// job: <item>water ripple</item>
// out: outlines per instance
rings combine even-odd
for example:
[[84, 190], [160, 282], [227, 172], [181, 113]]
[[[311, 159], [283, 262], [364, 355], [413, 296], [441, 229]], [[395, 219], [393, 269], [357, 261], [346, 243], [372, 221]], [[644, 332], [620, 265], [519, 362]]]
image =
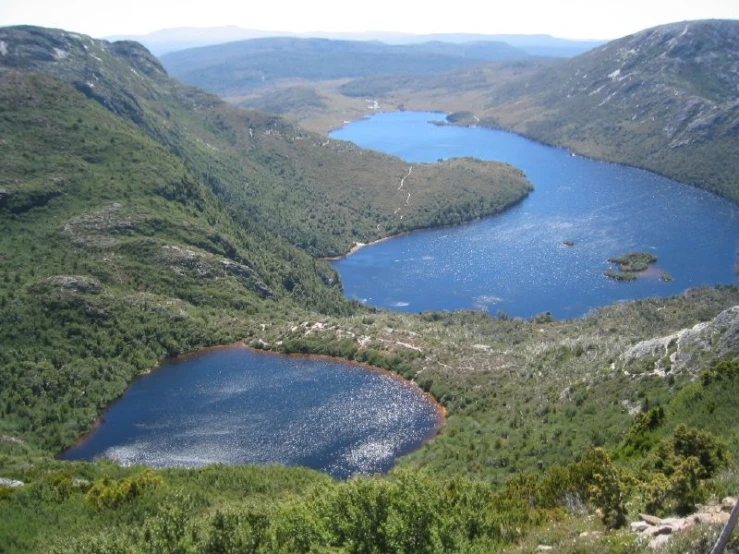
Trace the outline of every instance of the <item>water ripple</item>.
[[[737, 252], [739, 245], [739, 208], [714, 195], [641, 170], [572, 156], [565, 150], [548, 147], [510, 133], [488, 129], [428, 125], [438, 114], [403, 112], [382, 114], [348, 125], [331, 136], [403, 157], [410, 162], [428, 162], [453, 156], [472, 156], [503, 161], [522, 168], [536, 189], [526, 200], [502, 214], [456, 228], [414, 233], [364, 248], [333, 265], [341, 275], [346, 294], [372, 305], [403, 311], [470, 309], [502, 310], [510, 314], [526, 317], [547, 311], [558, 317], [581, 317], [593, 308], [628, 299], [679, 294], [689, 287], [736, 282]], [[651, 250], [660, 258], [655, 270], [633, 283], [617, 283], [602, 274], [610, 266], [606, 259], [634, 250]], [[667, 270], [674, 279], [667, 283], [653, 276]], [[484, 300], [495, 296], [496, 303]], [[440, 144], [455, 146], [439, 149]]]
[[149, 375], [135, 382], [123, 397], [106, 411], [103, 422], [86, 440], [62, 456], [67, 459], [91, 459], [104, 455], [125, 465], [142, 464], [158, 467], [189, 467], [215, 463], [232, 464], [270, 464], [301, 465], [324, 471], [340, 478], [387, 471], [398, 456], [415, 449], [436, 430], [439, 421], [436, 407], [417, 389], [385, 374], [334, 361], [269, 355], [238, 348], [228, 348], [166, 363]]

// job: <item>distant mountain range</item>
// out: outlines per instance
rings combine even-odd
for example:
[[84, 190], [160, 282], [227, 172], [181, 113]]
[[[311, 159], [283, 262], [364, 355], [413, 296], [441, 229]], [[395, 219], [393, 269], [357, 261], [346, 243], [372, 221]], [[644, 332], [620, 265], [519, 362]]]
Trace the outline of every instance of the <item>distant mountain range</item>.
[[544, 56], [568, 57], [577, 55], [606, 42], [601, 40], [572, 40], [540, 34], [477, 34], [455, 33], [417, 35], [408, 33], [376, 32], [341, 33], [320, 32], [310, 33], [291, 33], [279, 31], [264, 31], [233, 26], [219, 27], [185, 27], [165, 29], [142, 35], [122, 35], [106, 37], [109, 41], [126, 40], [133, 40], [141, 43], [157, 56], [176, 51], [192, 48], [260, 38], [286, 37], [309, 38], [319, 38], [350, 41], [380, 41], [385, 43], [398, 45], [440, 41], [451, 43], [486, 42], [505, 42], [531, 55]]
[[405, 75], [410, 74], [432, 74], [495, 60], [525, 58], [528, 54], [503, 42], [448, 43], [439, 41], [402, 45], [390, 45], [379, 42], [294, 38], [288, 37], [255, 39], [179, 51], [161, 56], [161, 61], [171, 75], [182, 81], [221, 95], [234, 95], [265, 87], [281, 79], [325, 80], [383, 74]]

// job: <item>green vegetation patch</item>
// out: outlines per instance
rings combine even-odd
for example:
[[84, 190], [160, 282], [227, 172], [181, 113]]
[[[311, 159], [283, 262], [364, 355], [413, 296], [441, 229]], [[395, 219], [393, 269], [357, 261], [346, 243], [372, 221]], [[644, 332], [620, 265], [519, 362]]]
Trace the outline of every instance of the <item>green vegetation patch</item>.
[[609, 267], [603, 274], [608, 277], [623, 282], [636, 280], [639, 274], [647, 270], [649, 266], [657, 261], [657, 257], [649, 252], [630, 252], [620, 256], [608, 259], [609, 262], [618, 265], [618, 273]]

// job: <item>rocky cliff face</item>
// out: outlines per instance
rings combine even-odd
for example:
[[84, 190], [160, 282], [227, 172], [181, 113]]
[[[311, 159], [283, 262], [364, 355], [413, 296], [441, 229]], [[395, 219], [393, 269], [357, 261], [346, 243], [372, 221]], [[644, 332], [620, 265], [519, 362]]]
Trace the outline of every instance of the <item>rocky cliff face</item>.
[[737, 133], [739, 129], [739, 22], [726, 21], [677, 23], [643, 31], [594, 50], [575, 61], [555, 88], [550, 90], [547, 96], [551, 103], [558, 98], [566, 98], [568, 104], [584, 104], [606, 115], [612, 110], [617, 112], [624, 123], [631, 122], [636, 125], [660, 121], [662, 134], [672, 149], [725, 133]]
[[114, 113], [148, 129], [150, 134], [156, 135], [153, 125], [147, 121], [146, 110], [141, 104], [139, 96], [151, 100], [159, 97], [171, 87], [167, 74], [157, 59], [139, 44], [132, 42], [111, 43], [67, 31], [26, 26], [0, 28], [0, 71], [17, 70], [42, 72], [69, 83], [88, 97], [98, 102]]
[[669, 373], [675, 374], [690, 370], [699, 371], [705, 367], [704, 361], [708, 362], [739, 355], [739, 306], [735, 306], [722, 312], [711, 321], [700, 323], [691, 328], [683, 329], [670, 335], [640, 342], [626, 351], [622, 357], [624, 371], [632, 372], [635, 367], [663, 376]]
[[166, 76], [166, 72], [158, 60], [142, 45], [131, 41], [109, 42], [62, 30], [50, 29], [28, 26], [15, 26], [0, 29], [0, 53], [2, 65], [18, 69], [40, 69], [44, 64], [57, 62], [61, 60], [76, 61], [77, 66], [90, 62], [104, 63], [99, 55], [106, 54], [118, 57], [150, 76], [156, 73]]

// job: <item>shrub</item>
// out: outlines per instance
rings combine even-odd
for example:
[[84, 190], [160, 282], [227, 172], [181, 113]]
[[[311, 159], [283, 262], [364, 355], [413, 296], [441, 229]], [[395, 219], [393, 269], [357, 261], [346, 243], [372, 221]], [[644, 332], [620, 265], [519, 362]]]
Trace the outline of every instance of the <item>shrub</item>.
[[108, 478], [95, 482], [86, 495], [85, 500], [97, 509], [100, 510], [107, 508], [116, 508], [123, 504], [131, 501], [137, 497], [146, 489], [157, 486], [163, 483], [163, 479], [151, 469], [147, 469], [139, 473], [130, 477], [117, 480], [112, 480]]
[[681, 423], [675, 430], [672, 436], [659, 443], [643, 466], [642, 485], [648, 511], [665, 512], [673, 509], [684, 514], [691, 511], [695, 504], [701, 501], [705, 495], [704, 481], [714, 476], [719, 469], [727, 464], [727, 447], [711, 433], [690, 428]]
[[676, 509], [681, 513], [687, 513], [693, 510], [696, 504], [703, 499], [703, 491], [702, 482], [700, 476], [703, 470], [700, 462], [697, 457], [691, 456], [682, 461], [670, 479], [670, 493], [676, 502]]
[[602, 448], [593, 448], [586, 453], [581, 462], [574, 464], [571, 469], [571, 478], [573, 483], [580, 488], [582, 496], [595, 507], [602, 511], [604, 524], [610, 528], [618, 528], [626, 523], [626, 510], [624, 504], [624, 495], [618, 473], [606, 450]]

